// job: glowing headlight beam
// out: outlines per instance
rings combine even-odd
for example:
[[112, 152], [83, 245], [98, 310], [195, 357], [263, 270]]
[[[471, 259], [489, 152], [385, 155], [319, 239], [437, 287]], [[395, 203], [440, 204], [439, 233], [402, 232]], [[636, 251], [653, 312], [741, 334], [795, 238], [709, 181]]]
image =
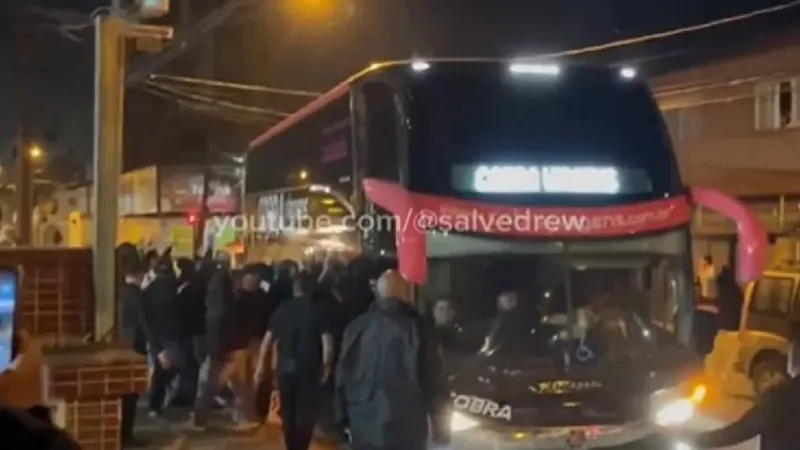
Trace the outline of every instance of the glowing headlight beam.
[[695, 413], [695, 406], [690, 400], [682, 399], [670, 403], [662, 407], [656, 411], [654, 419], [659, 426], [674, 426], [682, 424], [692, 419]]
[[450, 424], [451, 432], [454, 433], [462, 432], [475, 427], [479, 425], [477, 421], [458, 411], [454, 411], [452, 414]]

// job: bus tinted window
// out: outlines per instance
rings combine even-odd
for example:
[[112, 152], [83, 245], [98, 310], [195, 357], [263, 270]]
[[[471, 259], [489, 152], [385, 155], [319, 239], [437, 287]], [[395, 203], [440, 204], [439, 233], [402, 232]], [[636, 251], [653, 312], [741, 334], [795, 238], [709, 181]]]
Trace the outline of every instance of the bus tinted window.
[[368, 152], [367, 158], [368, 170], [368, 176], [397, 182], [399, 175], [396, 121], [394, 99], [394, 92], [389, 85], [379, 82], [367, 83], [363, 88], [364, 92], [366, 105]]
[[[510, 73], [504, 64], [465, 64], [436, 66], [412, 80], [408, 96], [411, 121], [409, 134], [410, 180], [413, 190], [468, 197], [480, 195], [464, 182], [464, 170], [478, 166], [546, 166], [564, 168], [615, 168], [625, 175], [626, 188], [618, 193], [630, 200], [659, 197], [680, 190], [680, 182], [673, 153], [661, 115], [646, 86], [639, 81], [622, 79], [615, 71], [585, 67], [565, 68], [558, 77]], [[493, 200], [515, 202], [519, 200], [506, 195]], [[562, 205], [570, 202], [562, 197], [553, 201]], [[526, 190], [528, 202], [535, 192]], [[534, 195], [540, 201], [546, 195]], [[622, 201], [616, 195], [612, 202]]]
[[349, 194], [351, 190], [352, 155], [350, 142], [351, 138], [351, 130], [349, 116], [349, 96], [345, 96], [308, 117], [252, 150], [247, 158], [246, 189], [247, 193], [256, 193], [309, 184], [322, 184], [334, 187], [340, 192]]

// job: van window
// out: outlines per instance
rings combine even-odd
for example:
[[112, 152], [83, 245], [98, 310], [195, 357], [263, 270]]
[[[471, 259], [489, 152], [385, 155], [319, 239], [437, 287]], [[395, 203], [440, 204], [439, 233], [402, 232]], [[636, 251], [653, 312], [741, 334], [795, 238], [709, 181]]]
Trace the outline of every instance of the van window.
[[794, 279], [785, 277], [765, 277], [758, 281], [754, 288], [753, 297], [750, 308], [752, 312], [785, 317], [789, 314], [793, 291], [794, 283]]

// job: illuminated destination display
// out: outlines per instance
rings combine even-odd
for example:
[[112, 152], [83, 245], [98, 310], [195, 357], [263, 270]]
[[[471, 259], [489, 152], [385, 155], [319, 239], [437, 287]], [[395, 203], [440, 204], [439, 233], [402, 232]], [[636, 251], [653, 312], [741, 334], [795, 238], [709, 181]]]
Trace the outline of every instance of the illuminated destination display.
[[572, 166], [478, 165], [474, 170], [472, 178], [472, 188], [478, 193], [556, 193], [613, 194], [620, 193], [620, 175], [618, 170], [612, 167]]

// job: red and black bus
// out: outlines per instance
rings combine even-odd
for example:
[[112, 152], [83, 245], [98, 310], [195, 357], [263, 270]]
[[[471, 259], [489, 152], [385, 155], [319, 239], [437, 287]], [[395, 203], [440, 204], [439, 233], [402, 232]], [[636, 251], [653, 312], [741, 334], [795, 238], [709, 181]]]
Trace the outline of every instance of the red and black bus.
[[[317, 230], [328, 237], [341, 232], [353, 236], [363, 254], [393, 259], [404, 276], [415, 283], [419, 304], [452, 307], [438, 319], [453, 332], [446, 345], [454, 410], [452, 424], [456, 448], [499, 446], [547, 448], [614, 446], [649, 438], [659, 425], [678, 424], [691, 418], [704, 387], [691, 384], [697, 360], [689, 349], [694, 308], [690, 224], [693, 203], [715, 210], [735, 220], [740, 234], [736, 268], [741, 283], [755, 279], [763, 270], [766, 233], [739, 201], [713, 189], [687, 188], [682, 182], [667, 130], [648, 86], [629, 69], [501, 61], [428, 60], [378, 64], [344, 82], [253, 141], [247, 160], [246, 192], [253, 203], [283, 192], [328, 194], [355, 218], [339, 229]], [[385, 215], [395, 217], [393, 229], [386, 226]]]

